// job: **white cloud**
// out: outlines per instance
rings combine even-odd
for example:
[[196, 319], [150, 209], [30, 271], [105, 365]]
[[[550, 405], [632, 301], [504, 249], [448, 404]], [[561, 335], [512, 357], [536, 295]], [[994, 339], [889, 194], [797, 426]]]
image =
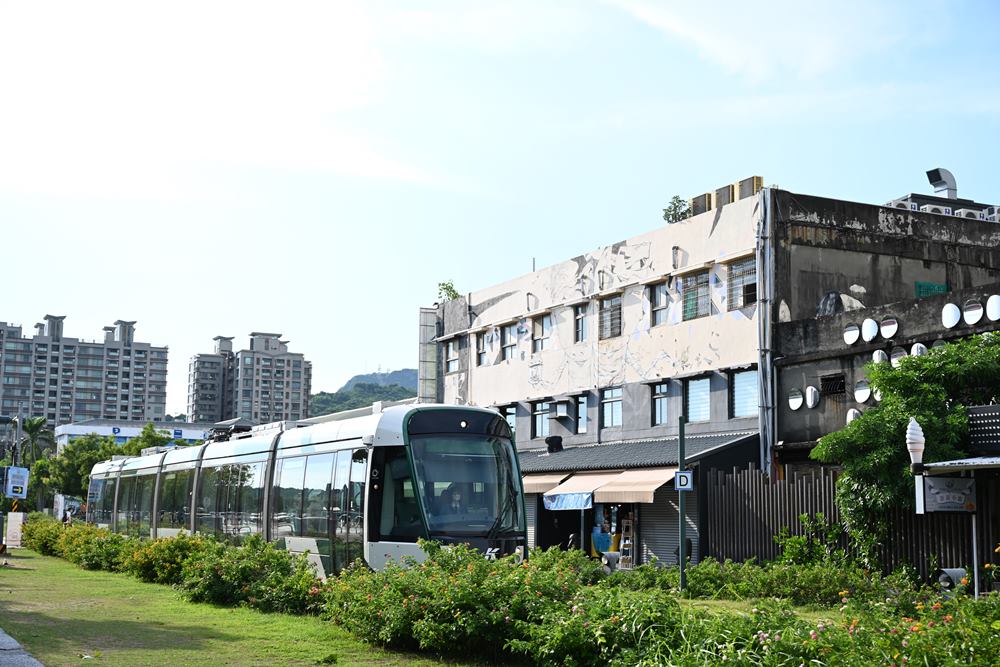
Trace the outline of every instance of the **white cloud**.
[[618, 8], [640, 21], [694, 48], [700, 57], [752, 82], [788, 76], [800, 79], [814, 79], [843, 68], [871, 54], [883, 51], [905, 39], [924, 39], [913, 34], [907, 19], [923, 12], [923, 3], [909, 3], [895, 9], [887, 4], [866, 2], [815, 3], [798, 0], [774, 0], [763, 5], [744, 2], [713, 3], [657, 2], [650, 0], [607, 0], [608, 4]]
[[205, 2], [151, 4], [130, 2], [68, 3], [55, 8], [34, 3], [0, 5], [0, 86], [7, 102], [0, 107], [0, 188], [47, 194], [122, 197], [173, 197], [183, 185], [184, 174], [194, 162], [229, 163], [254, 166], [328, 169], [369, 178], [433, 183], [438, 177], [394, 157], [379, 147], [379, 140], [349, 127], [339, 117], [379, 101], [386, 76], [369, 14], [353, 2], [281, 3]]

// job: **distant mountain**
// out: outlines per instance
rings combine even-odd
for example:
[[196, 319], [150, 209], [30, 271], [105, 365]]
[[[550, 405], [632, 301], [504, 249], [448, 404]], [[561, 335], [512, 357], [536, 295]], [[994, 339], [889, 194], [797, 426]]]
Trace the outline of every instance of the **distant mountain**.
[[351, 378], [339, 391], [343, 391], [351, 389], [361, 383], [372, 384], [380, 386], [396, 385], [410, 390], [415, 393], [417, 389], [417, 369], [400, 369], [402, 370], [391, 371], [383, 373], [379, 372], [367, 374], [357, 375]]
[[[313, 417], [368, 406], [377, 401], [395, 401], [416, 396], [415, 388], [411, 389], [394, 384], [383, 386], [374, 383], [358, 382], [348, 389], [342, 389], [334, 393], [324, 392], [311, 396], [309, 406], [309, 415]], [[357, 379], [353, 377], [352, 382]]]

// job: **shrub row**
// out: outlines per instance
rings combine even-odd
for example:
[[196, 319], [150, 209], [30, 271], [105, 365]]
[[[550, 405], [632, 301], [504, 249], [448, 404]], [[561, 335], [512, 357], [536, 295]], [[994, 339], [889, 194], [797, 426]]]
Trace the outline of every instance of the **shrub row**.
[[86, 569], [127, 573], [144, 581], [176, 586], [189, 600], [216, 604], [246, 606], [269, 612], [318, 613], [322, 602], [321, 585], [306, 557], [275, 548], [257, 535], [249, 536], [237, 547], [199, 535], [191, 536], [182, 533], [177, 537], [145, 541], [115, 533], [87, 524], [74, 524], [66, 528], [53, 518], [41, 514], [31, 517], [23, 528], [24, 545], [42, 554], [59, 556]]

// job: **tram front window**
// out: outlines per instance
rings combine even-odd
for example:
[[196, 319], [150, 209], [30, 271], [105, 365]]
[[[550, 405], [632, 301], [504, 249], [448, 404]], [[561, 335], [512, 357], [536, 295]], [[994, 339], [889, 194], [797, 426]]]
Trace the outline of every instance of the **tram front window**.
[[440, 535], [496, 537], [525, 529], [512, 443], [506, 438], [488, 437], [437, 436], [411, 437], [411, 448], [415, 471], [431, 536]]

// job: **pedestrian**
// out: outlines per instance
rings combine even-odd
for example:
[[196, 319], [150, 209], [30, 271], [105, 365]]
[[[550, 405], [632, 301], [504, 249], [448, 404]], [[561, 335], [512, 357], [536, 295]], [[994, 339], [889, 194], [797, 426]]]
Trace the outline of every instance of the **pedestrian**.
[[72, 524], [73, 520], [73, 515], [71, 509], [67, 508], [64, 513], [63, 520], [64, 527], [68, 527]]

